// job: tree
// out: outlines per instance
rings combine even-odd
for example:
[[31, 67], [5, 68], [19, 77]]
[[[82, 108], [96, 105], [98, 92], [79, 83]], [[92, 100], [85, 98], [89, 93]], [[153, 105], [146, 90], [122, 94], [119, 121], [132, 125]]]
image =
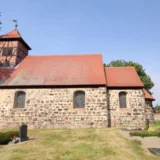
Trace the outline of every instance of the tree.
[[157, 104], [155, 108], [153, 109], [157, 112], [160, 112], [160, 105]]
[[144, 68], [143, 67], [143, 66], [138, 63], [130, 61], [126, 62], [128, 61], [120, 60], [115, 60], [117, 61], [112, 61], [108, 64], [106, 65], [105, 63], [104, 66], [111, 67], [121, 67], [130, 66], [134, 66], [140, 78], [144, 85], [144, 87], [148, 92], [154, 85], [154, 84], [151, 79], [149, 75], [146, 74], [148, 73], [146, 73]]

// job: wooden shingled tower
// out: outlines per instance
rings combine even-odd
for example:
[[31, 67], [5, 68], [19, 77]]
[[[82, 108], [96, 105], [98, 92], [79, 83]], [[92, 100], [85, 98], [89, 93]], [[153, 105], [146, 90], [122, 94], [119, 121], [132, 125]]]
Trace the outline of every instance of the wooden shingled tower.
[[20, 34], [17, 29], [15, 29], [10, 32], [6, 34], [0, 36], [0, 67], [14, 67], [18, 64], [28, 55], [28, 51], [31, 50], [31, 49], [27, 43], [25, 42]]

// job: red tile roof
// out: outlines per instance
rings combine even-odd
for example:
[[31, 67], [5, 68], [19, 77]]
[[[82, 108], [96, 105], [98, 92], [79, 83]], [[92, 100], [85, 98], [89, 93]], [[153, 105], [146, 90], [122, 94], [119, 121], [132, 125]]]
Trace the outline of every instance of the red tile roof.
[[15, 29], [6, 34], [0, 36], [0, 40], [2, 41], [3, 40], [9, 40], [9, 39], [13, 40], [14, 39], [22, 41], [23, 45], [24, 44], [30, 51], [31, 49], [28, 44], [24, 41], [22, 37], [18, 31], [18, 30]]
[[145, 100], [146, 99], [154, 101], [155, 100], [153, 96], [147, 91], [144, 89], [143, 90], [145, 96]]
[[10, 77], [14, 70], [13, 68], [0, 68], [0, 85], [4, 84], [6, 80]]
[[108, 87], [142, 87], [144, 86], [139, 77], [134, 67], [107, 67], [105, 68], [106, 74], [106, 83]]
[[29, 56], [24, 59], [13, 74], [6, 83], [5, 85], [12, 86], [24, 86], [37, 85], [54, 85], [52, 86], [62, 85], [106, 85], [106, 83], [103, 63], [102, 60], [102, 56], [99, 54], [93, 54], [89, 55], [65, 55], [43, 56]]
[[21, 38], [21, 36], [19, 32], [17, 31], [19, 30], [14, 29], [16, 30], [13, 30], [6, 34], [0, 36], [0, 38]]

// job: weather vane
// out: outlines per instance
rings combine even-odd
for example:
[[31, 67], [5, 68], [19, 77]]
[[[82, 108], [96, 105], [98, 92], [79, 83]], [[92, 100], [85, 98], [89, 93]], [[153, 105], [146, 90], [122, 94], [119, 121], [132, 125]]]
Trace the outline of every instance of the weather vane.
[[15, 28], [16, 30], [18, 26], [17, 21], [18, 20], [13, 20], [13, 21], [15, 24]]

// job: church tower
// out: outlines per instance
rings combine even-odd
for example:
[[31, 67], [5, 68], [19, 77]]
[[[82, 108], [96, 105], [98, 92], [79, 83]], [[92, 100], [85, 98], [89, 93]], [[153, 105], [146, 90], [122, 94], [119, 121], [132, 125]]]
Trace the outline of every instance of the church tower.
[[31, 50], [31, 49], [27, 43], [25, 42], [20, 34], [17, 29], [15, 29], [10, 32], [6, 34], [0, 36], [0, 67], [14, 67], [18, 64], [28, 55], [28, 51]]

